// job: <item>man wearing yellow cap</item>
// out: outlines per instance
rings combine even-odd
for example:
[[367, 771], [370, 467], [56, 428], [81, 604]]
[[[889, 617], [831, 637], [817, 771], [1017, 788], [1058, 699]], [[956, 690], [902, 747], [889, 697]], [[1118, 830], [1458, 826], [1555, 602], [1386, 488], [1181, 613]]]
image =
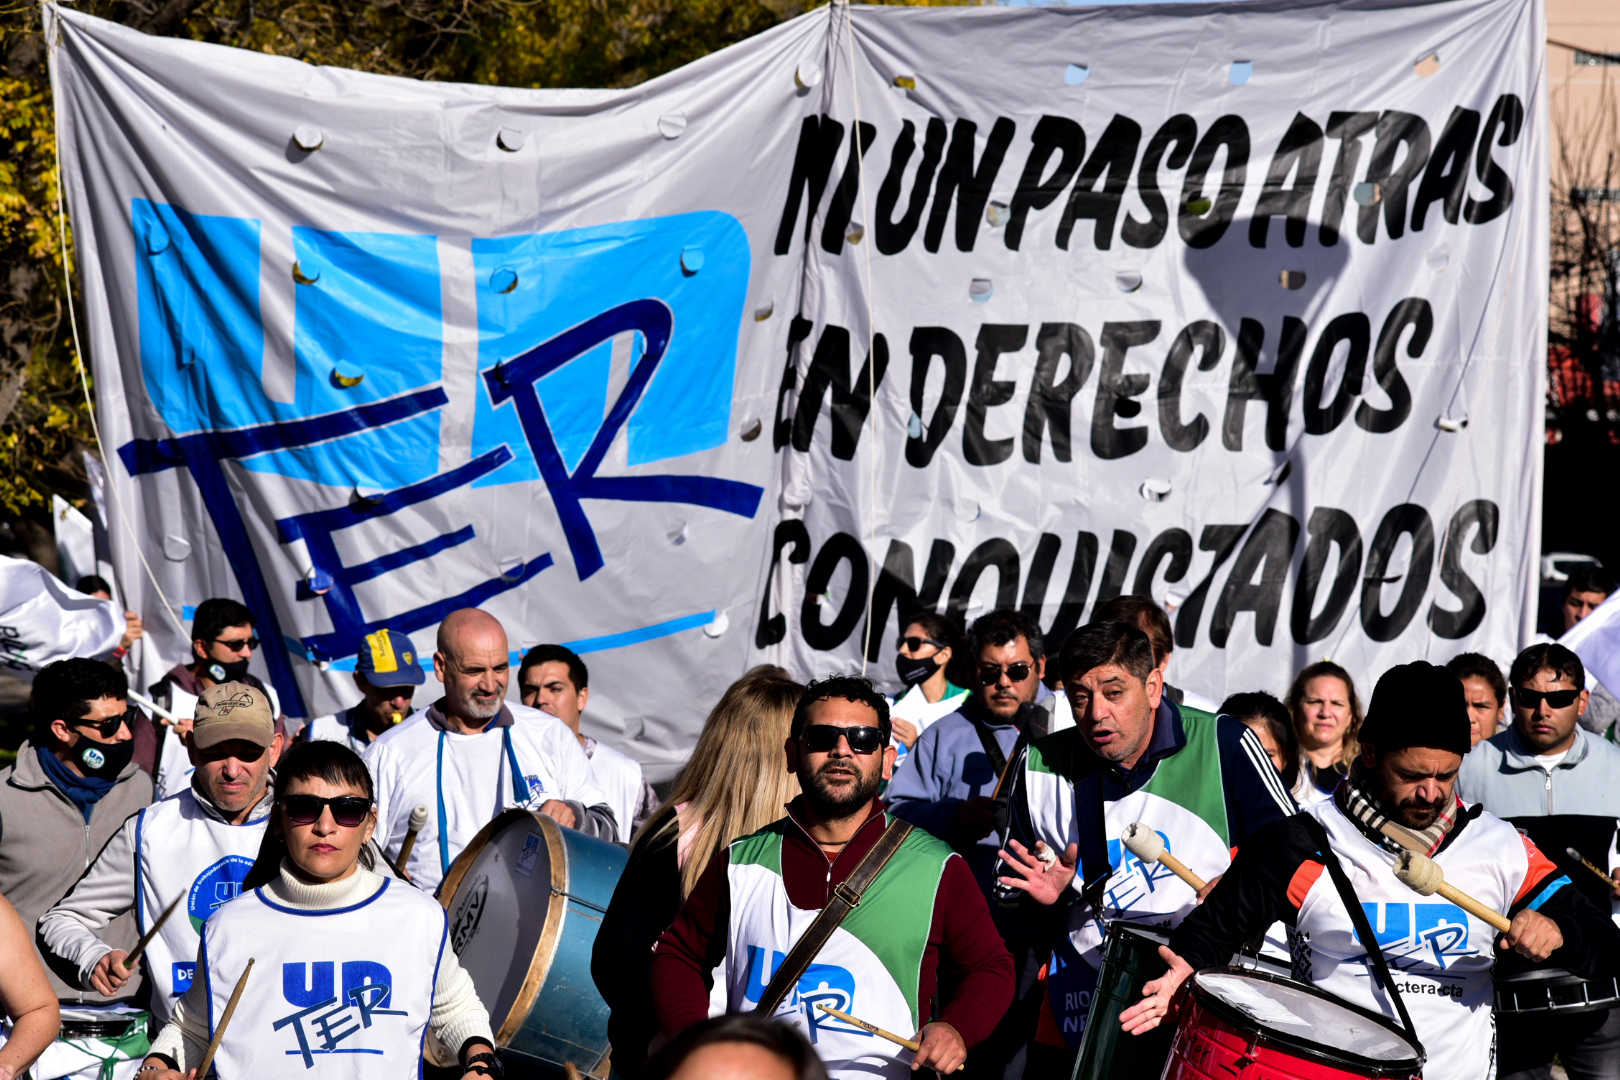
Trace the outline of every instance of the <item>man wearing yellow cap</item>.
[[310, 722], [298, 735], [300, 741], [326, 740], [344, 742], [359, 755], [381, 734], [411, 714], [415, 689], [425, 682], [426, 676], [415, 647], [407, 636], [397, 631], [382, 629], [364, 638], [358, 651], [354, 680], [362, 696], [361, 701], [340, 713], [319, 717]]

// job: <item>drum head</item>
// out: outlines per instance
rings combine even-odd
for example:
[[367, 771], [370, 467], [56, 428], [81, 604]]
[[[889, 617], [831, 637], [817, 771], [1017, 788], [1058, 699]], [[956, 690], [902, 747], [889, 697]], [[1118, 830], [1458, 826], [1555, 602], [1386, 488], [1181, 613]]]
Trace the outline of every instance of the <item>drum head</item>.
[[1363, 1068], [1418, 1071], [1424, 1057], [1401, 1031], [1382, 1017], [1305, 984], [1257, 972], [1227, 968], [1201, 970], [1194, 975], [1194, 991], [1202, 1005], [1231, 1024], [1258, 1033], [1263, 1041]]
[[566, 860], [557, 827], [551, 820], [522, 809], [502, 813], [479, 834], [455, 862], [440, 892], [447, 911], [449, 942], [487, 1009], [499, 1044], [504, 1045], [523, 1024], [549, 970], [566, 908]]

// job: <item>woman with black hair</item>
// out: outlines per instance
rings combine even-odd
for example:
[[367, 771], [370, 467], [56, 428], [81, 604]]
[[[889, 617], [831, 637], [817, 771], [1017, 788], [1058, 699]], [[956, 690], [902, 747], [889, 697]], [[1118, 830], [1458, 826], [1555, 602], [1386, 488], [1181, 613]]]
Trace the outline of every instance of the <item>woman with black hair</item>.
[[905, 689], [891, 700], [891, 722], [902, 760], [923, 730], [936, 720], [955, 711], [965, 703], [969, 691], [951, 681], [952, 674], [966, 682], [968, 677], [956, 670], [964, 656], [961, 633], [948, 617], [925, 611], [908, 624], [897, 642], [896, 669]]
[[280, 763], [269, 830], [240, 896], [214, 911], [203, 927], [196, 979], [153, 1045], [136, 1080], [181, 1080], [196, 1066], [250, 960], [254, 966], [215, 1059], [220, 1075], [231, 1079], [283, 1075], [291, 1070], [315, 1080], [367, 1080], [418, 1074], [427, 1035], [435, 1058], [459, 1061], [463, 1080], [502, 1075], [486, 1010], [447, 944], [445, 911], [429, 896], [400, 879], [378, 873], [370, 842], [377, 822], [371, 776], [362, 760], [343, 744], [323, 741], [294, 746]]

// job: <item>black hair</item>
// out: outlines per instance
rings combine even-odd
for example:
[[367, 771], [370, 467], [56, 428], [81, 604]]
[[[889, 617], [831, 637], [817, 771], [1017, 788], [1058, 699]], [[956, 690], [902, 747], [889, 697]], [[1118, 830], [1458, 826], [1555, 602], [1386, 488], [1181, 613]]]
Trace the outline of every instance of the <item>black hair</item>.
[[1026, 640], [1032, 659], [1038, 662], [1044, 657], [1044, 640], [1038, 623], [1031, 617], [1018, 610], [1004, 608], [991, 611], [975, 621], [969, 631], [969, 647], [972, 663], [976, 666], [985, 646], [1002, 646], [1015, 642], [1020, 636]]
[[90, 711], [94, 701], [104, 698], [127, 700], [128, 682], [122, 670], [104, 662], [85, 658], [72, 658], [54, 662], [39, 671], [32, 686], [29, 709], [38, 730], [45, 731], [55, 719], [70, 721], [84, 718]]
[[1517, 655], [1511, 666], [1508, 681], [1512, 687], [1518, 687], [1527, 683], [1540, 671], [1549, 670], [1573, 683], [1576, 688], [1585, 688], [1585, 671], [1582, 662], [1573, 651], [1555, 642], [1542, 642], [1530, 646]]
[[921, 611], [908, 618], [901, 619], [901, 632], [913, 625], [919, 625], [930, 639], [942, 643], [951, 649], [951, 659], [946, 666], [946, 676], [949, 681], [959, 686], [967, 687], [972, 685], [972, 675], [976, 662], [976, 657], [970, 656], [965, 641], [965, 635], [958, 621], [949, 615], [931, 611]]
[[250, 609], [238, 602], [227, 598], [210, 598], [197, 605], [192, 624], [191, 641], [213, 642], [226, 628], [243, 625], [255, 625], [256, 621]]
[[1601, 564], [1583, 563], [1572, 568], [1563, 584], [1562, 595], [1566, 600], [1574, 592], [1591, 593], [1600, 593], [1606, 596], [1613, 594], [1616, 587], [1615, 581]]
[[519, 677], [521, 682], [522, 673], [532, 667], [549, 662], [560, 662], [567, 666], [570, 679], [576, 691], [586, 689], [588, 685], [588, 669], [579, 656], [564, 646], [556, 644], [541, 644], [533, 647], [523, 656], [519, 670]]
[[1460, 680], [1465, 680], [1470, 677], [1478, 677], [1484, 679], [1490, 686], [1497, 699], [1499, 706], [1507, 703], [1507, 684], [1498, 665], [1488, 657], [1476, 652], [1463, 652], [1444, 664], [1446, 668]]
[[732, 1013], [714, 1017], [693, 1025], [671, 1040], [651, 1056], [638, 1074], [641, 1080], [665, 1080], [676, 1073], [691, 1055], [700, 1048], [716, 1044], [739, 1043], [761, 1047], [790, 1065], [796, 1080], [829, 1080], [826, 1067], [804, 1036], [783, 1022], [746, 1013]]
[[1254, 691], [1230, 695], [1220, 705], [1219, 712], [1245, 723], [1259, 721], [1264, 723], [1288, 764], [1282, 771], [1283, 784], [1291, 790], [1297, 781], [1300, 765], [1298, 740], [1290, 711], [1284, 703], [1268, 692]]
[[823, 679], [812, 681], [801, 696], [795, 709], [790, 728], [790, 738], [797, 739], [807, 723], [811, 706], [820, 701], [838, 699], [867, 705], [877, 714], [879, 727], [886, 741], [890, 738], [892, 725], [887, 701], [870, 680], [862, 676], [850, 674], [835, 674]]
[[1058, 660], [1059, 673], [1064, 686], [1070, 686], [1090, 670], [1109, 664], [1119, 665], [1140, 681], [1145, 681], [1156, 665], [1153, 647], [1148, 635], [1131, 623], [1114, 620], [1093, 621], [1073, 631], [1064, 642]]
[[[299, 780], [320, 779], [331, 785], [359, 789], [369, 800], [375, 798], [372, 776], [363, 759], [344, 743], [323, 740], [296, 743], [285, 752], [276, 768], [274, 784], [275, 796], [271, 821], [265, 830], [258, 855], [242, 886], [244, 892], [265, 885], [278, 878], [282, 862], [287, 856], [287, 845], [275, 828], [275, 815], [280, 812], [286, 789]], [[375, 861], [369, 844], [360, 851], [360, 863], [367, 870], [375, 869]]]
[[87, 575], [78, 579], [74, 587], [76, 591], [86, 594], [92, 594], [98, 591], [103, 591], [111, 595], [113, 591], [109, 583], [103, 578], [97, 575]]
[[1155, 663], [1161, 663], [1174, 647], [1171, 623], [1165, 610], [1149, 597], [1130, 594], [1115, 597], [1095, 607], [1091, 621], [1123, 621], [1135, 626], [1147, 634], [1154, 651]]

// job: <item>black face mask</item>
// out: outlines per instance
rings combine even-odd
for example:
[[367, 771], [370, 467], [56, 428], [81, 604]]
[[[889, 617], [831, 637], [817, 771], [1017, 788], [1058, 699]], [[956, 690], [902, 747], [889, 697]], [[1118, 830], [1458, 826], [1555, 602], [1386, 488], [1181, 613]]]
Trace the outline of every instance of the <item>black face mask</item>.
[[250, 660], [239, 660], [227, 662], [216, 661], [209, 662], [204, 670], [206, 674], [216, 682], [243, 681], [248, 672]]
[[930, 657], [918, 659], [897, 655], [896, 660], [897, 673], [903, 684], [909, 687], [925, 681], [934, 675], [939, 669], [937, 657]]
[[115, 779], [131, 761], [134, 753], [134, 740], [130, 739], [115, 743], [97, 743], [81, 735], [79, 741], [72, 749], [79, 768], [85, 775], [110, 780]]

